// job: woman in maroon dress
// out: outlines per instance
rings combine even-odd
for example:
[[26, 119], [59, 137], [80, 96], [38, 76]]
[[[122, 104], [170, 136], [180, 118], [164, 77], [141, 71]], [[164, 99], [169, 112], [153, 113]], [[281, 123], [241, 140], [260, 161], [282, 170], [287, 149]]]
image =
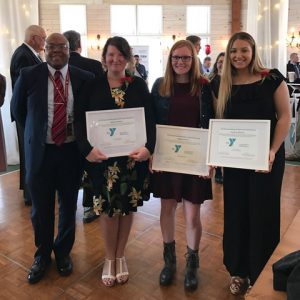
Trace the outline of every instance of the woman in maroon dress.
[[[199, 265], [198, 251], [202, 230], [200, 219], [200, 205], [207, 199], [212, 199], [211, 179], [207, 178], [185, 174], [166, 172], [157, 172], [152, 174], [152, 189], [154, 196], [161, 198], [161, 209], [160, 222], [164, 245], [164, 257], [165, 265], [160, 275], [160, 285], [171, 285], [176, 269], [176, 265], [175, 242], [174, 238], [175, 230], [175, 218], [177, 203], [182, 201], [186, 224], [187, 254], [186, 271], [184, 283], [185, 289], [189, 290], [193, 290], [197, 288], [197, 269]], [[158, 78], [154, 84], [152, 89], [152, 93], [157, 123], [170, 125], [197, 128], [197, 127], [208, 128], [209, 120], [213, 115], [213, 105], [212, 94], [208, 80], [200, 75], [197, 55], [195, 50], [193, 44], [186, 40], [182, 40], [175, 43], [172, 48], [169, 55], [165, 74], [164, 78]]]

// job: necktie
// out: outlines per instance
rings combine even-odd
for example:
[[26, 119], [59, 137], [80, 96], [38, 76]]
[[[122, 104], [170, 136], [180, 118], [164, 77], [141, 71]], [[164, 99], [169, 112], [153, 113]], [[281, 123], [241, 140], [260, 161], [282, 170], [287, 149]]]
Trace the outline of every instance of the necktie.
[[56, 71], [54, 77], [54, 111], [52, 129], [51, 134], [52, 132], [52, 138], [54, 142], [56, 145], [60, 145], [65, 141], [66, 137], [66, 107], [67, 103], [64, 94], [64, 90], [62, 82], [60, 76], [61, 78], [61, 73], [60, 71]]

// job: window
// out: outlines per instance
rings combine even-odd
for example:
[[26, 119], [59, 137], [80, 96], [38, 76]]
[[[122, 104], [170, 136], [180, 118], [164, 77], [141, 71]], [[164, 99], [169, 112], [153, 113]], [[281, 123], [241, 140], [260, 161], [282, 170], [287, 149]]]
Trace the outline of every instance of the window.
[[87, 54], [87, 33], [86, 10], [86, 6], [84, 5], [60, 5], [60, 29], [62, 33], [69, 30], [74, 30], [80, 33], [81, 37], [82, 55], [86, 56]]
[[160, 35], [162, 32], [162, 8], [161, 6], [151, 5], [140, 5], [138, 6], [137, 7], [137, 34], [140, 35]]
[[162, 32], [162, 7], [157, 5], [111, 5], [111, 31], [112, 35], [160, 35]]
[[162, 23], [162, 6], [158, 5], [111, 5], [111, 35], [119, 35], [124, 37], [134, 49], [138, 48], [140, 46], [148, 50], [147, 60], [141, 62], [145, 65], [148, 72], [148, 83], [150, 88], [156, 78], [162, 76], [162, 52], [161, 45]]
[[187, 6], [186, 11], [186, 26], [187, 26], [186, 30], [187, 34], [207, 35], [210, 34], [210, 6], [200, 6], [194, 5], [192, 6]]
[[187, 35], [196, 35], [201, 37], [201, 50], [199, 54], [199, 55], [202, 62], [203, 60], [206, 55], [204, 49], [205, 49], [205, 45], [210, 43], [210, 6], [194, 5], [190, 6], [186, 6], [186, 29]]
[[111, 5], [110, 7], [111, 21], [111, 31], [112, 35], [135, 35], [136, 33], [136, 9], [135, 5]]

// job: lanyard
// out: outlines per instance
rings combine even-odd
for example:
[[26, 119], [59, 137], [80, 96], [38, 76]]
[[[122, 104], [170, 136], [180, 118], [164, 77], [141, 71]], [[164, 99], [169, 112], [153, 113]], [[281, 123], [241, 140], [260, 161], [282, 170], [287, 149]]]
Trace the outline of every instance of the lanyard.
[[64, 91], [63, 95], [57, 86], [55, 82], [55, 80], [52, 74], [49, 71], [49, 77], [53, 84], [53, 86], [59, 94], [60, 98], [62, 99], [62, 103], [66, 105], [67, 104], [68, 96], [68, 89], [70, 80], [69, 71], [68, 69], [66, 76], [65, 83]]

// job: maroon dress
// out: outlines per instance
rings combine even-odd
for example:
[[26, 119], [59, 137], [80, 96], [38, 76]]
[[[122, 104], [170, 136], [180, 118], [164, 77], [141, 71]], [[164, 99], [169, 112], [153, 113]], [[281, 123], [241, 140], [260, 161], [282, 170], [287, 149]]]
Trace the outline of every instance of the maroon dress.
[[[152, 188], [154, 197], [159, 197], [165, 199], [175, 199], [179, 202], [183, 199], [199, 205], [208, 199], [212, 199], [212, 193], [211, 180], [201, 178], [198, 176], [178, 173], [166, 172], [153, 173], [151, 180]], [[191, 96], [189, 93], [190, 88], [188, 83], [176, 83], [174, 87], [174, 95], [170, 97], [170, 107], [168, 119], [168, 125], [177, 126], [190, 127], [197, 128], [199, 123], [200, 114], [199, 103], [199, 96]]]

